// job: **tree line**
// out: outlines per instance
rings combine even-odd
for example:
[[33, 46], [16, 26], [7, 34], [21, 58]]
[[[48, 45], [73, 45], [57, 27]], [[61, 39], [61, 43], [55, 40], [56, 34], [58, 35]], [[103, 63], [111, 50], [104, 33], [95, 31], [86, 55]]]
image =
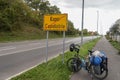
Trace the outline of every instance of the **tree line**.
[[118, 39], [120, 43], [120, 38], [119, 40], [120, 36], [120, 19], [118, 19], [110, 28], [108, 32], [107, 33], [108, 36], [112, 39], [117, 41]]
[[[48, 0], [0, 0], [0, 24], [1, 22], [0, 27], [0, 32], [7, 32], [5, 31], [10, 32], [20, 30], [22, 30], [23, 26], [27, 25], [28, 24], [32, 25], [32, 26], [42, 30], [43, 28], [43, 18], [45, 14], [61, 14], [61, 12], [59, 8], [55, 5], [52, 6], [49, 2]], [[73, 23], [69, 20], [68, 21], [68, 29], [67, 34], [75, 34], [80, 31], [79, 30], [74, 28], [74, 27]]]
[[[59, 8], [55, 5], [51, 5], [49, 1], [47, 0], [0, 0], [0, 24], [1, 22], [0, 27], [0, 32], [11, 32], [20, 30], [22, 31], [24, 27], [31, 25], [33, 27], [38, 29], [43, 30], [43, 18], [45, 14], [62, 14]], [[79, 29], [75, 29], [74, 26], [73, 22], [69, 20], [68, 21], [68, 30], [66, 31], [66, 35], [77, 35], [75, 34], [81, 35], [81, 31]], [[96, 32], [88, 32], [88, 30], [87, 29], [83, 29], [83, 34], [86, 35], [90, 35], [92, 34], [96, 35]], [[61, 32], [53, 32], [57, 34], [61, 34]]]

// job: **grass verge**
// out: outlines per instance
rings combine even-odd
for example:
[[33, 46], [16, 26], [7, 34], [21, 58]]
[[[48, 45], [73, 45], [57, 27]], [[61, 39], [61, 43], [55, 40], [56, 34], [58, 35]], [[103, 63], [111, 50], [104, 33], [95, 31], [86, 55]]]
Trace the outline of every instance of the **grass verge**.
[[[63, 65], [62, 62], [62, 55], [60, 55], [57, 57], [53, 59], [49, 60], [51, 61], [48, 61], [47, 65], [46, 63], [43, 63], [32, 69], [18, 76], [11, 79], [12, 80], [69, 80], [70, 78], [71, 72], [67, 69], [66, 62], [68, 59], [74, 55], [74, 53], [68, 51], [68, 52], [65, 53], [64, 59], [65, 63]], [[80, 54], [84, 56], [86, 56], [88, 52], [87, 53], [87, 49], [92, 49], [95, 45], [99, 39], [95, 39], [95, 40], [88, 42], [83, 45], [82, 46], [80, 50]]]
[[112, 45], [114, 47], [119, 51], [118, 54], [120, 54], [120, 42], [116, 41], [114, 41], [110, 38], [107, 36], [106, 37]]
[[[13, 42], [18, 41], [31, 40], [35, 40], [46, 39], [46, 31], [44, 31], [41, 29], [36, 28], [31, 26], [32, 25], [27, 25], [29, 26], [24, 26], [22, 30], [20, 30], [9, 32], [0, 32], [0, 43], [3, 42]], [[63, 36], [63, 32], [54, 32], [56, 31], [53, 32], [49, 31], [49, 38], [62, 38]], [[66, 35], [66, 37], [77, 37], [77, 35]]]
[[[16, 41], [14, 42], [18, 41], [31, 40], [36, 40], [45, 39], [46, 37], [46, 32], [39, 29], [33, 28], [34, 27], [30, 27], [26, 29], [25, 29], [22, 31], [6, 32], [0, 32], [0, 42], [13, 42]], [[57, 38], [62, 37], [62, 35], [58, 35], [51, 32], [49, 32], [49, 38]]]

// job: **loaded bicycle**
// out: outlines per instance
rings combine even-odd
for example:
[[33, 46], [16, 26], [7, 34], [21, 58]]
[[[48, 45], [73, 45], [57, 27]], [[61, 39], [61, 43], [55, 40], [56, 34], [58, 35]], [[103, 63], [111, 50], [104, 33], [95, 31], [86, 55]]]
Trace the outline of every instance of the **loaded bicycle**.
[[98, 56], [96, 56], [96, 52], [98, 51], [94, 51], [88, 50], [88, 55], [89, 56], [85, 57], [79, 54], [80, 48], [80, 46], [76, 44], [71, 44], [70, 47], [70, 51], [75, 53], [74, 56], [67, 60], [67, 65], [68, 69], [72, 72], [77, 72], [81, 70], [81, 68], [85, 68], [83, 69], [85, 70], [91, 75], [92, 79], [95, 78], [101, 80], [105, 79], [107, 77], [108, 73], [108, 65], [107, 64], [108, 60], [104, 53], [105, 52], [99, 52], [102, 54]]

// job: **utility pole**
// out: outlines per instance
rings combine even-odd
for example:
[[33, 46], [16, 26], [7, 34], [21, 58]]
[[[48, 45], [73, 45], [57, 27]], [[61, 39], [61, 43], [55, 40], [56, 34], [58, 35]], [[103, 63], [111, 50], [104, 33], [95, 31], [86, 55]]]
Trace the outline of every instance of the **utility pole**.
[[97, 35], [98, 37], [98, 32], [99, 20], [99, 11], [97, 11]]
[[84, 20], [84, 0], [82, 0], [82, 16], [81, 29], [81, 46], [83, 43], [83, 32]]

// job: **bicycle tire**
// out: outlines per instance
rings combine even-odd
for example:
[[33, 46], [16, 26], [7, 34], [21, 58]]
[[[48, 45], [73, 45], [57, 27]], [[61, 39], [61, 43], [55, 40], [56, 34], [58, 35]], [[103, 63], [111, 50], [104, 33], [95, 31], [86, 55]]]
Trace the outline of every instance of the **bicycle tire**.
[[108, 76], [108, 71], [107, 66], [108, 65], [104, 64], [104, 74], [106, 75], [102, 76], [101, 76], [103, 73], [99, 75], [95, 73], [94, 68], [96, 66], [92, 65], [91, 64], [90, 70], [91, 74], [97, 79], [103, 80], [104, 79]]
[[78, 58], [71, 58], [67, 60], [67, 65], [68, 69], [72, 72], [76, 72], [80, 71], [81, 67], [82, 68], [81, 64], [81, 60]]

